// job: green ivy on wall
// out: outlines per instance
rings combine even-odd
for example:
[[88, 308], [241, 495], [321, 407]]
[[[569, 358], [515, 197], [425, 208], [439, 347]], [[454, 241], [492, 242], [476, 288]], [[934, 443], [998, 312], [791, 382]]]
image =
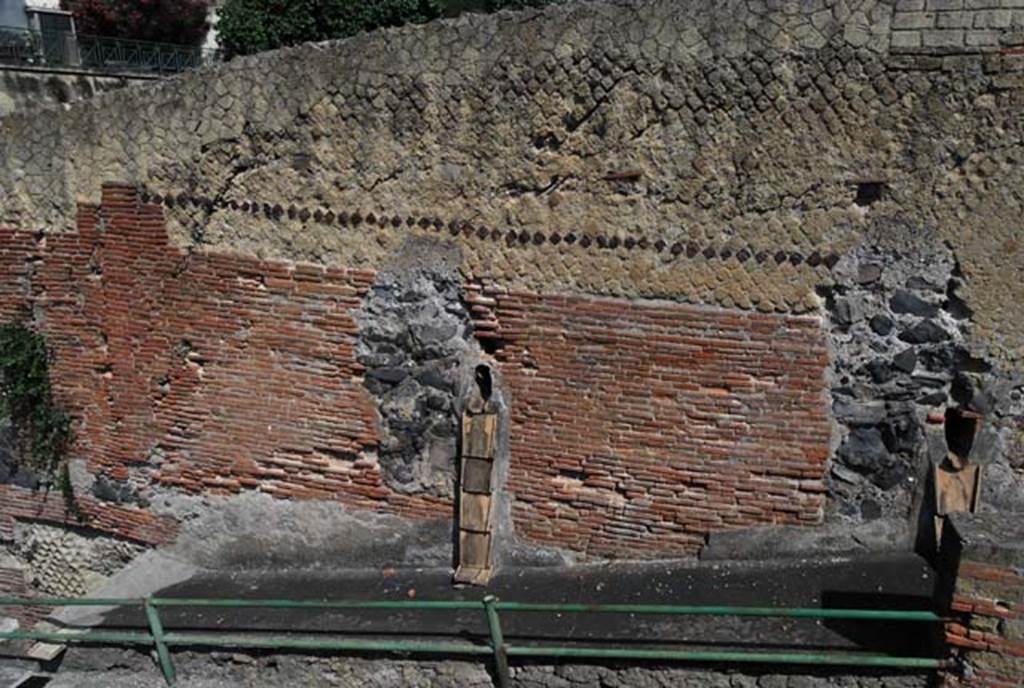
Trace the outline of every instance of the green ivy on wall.
[[41, 482], [56, 486], [70, 499], [70, 484], [66, 457], [71, 438], [71, 417], [54, 403], [49, 375], [49, 359], [44, 337], [21, 324], [12, 323], [0, 326], [0, 415], [10, 416], [16, 431], [16, 447], [20, 464], [37, 475]]

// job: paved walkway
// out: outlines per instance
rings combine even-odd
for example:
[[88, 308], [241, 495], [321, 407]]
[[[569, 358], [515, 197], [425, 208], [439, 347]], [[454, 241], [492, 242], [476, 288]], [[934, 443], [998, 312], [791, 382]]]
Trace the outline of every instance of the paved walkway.
[[[629, 603], [903, 609], [930, 609], [934, 580], [928, 564], [912, 554], [866, 556], [855, 560], [797, 561], [757, 564], [687, 564], [665, 563], [604, 565], [568, 569], [540, 568], [501, 571], [488, 588], [452, 588], [450, 571], [411, 569], [377, 571], [201, 573], [157, 593], [161, 597], [221, 597], [265, 599], [459, 599], [480, 600], [487, 591], [506, 601], [582, 603]], [[862, 650], [904, 655], [929, 655], [931, 638], [928, 623], [870, 622], [732, 617], [516, 613], [501, 614], [506, 636], [512, 643], [567, 638], [585, 642], [647, 645], [669, 643], [697, 648], [800, 650]], [[419, 611], [355, 611], [275, 609], [213, 609], [191, 608], [160, 611], [168, 629], [234, 631], [282, 631], [422, 639], [454, 637], [483, 642], [487, 632], [482, 612]], [[145, 627], [140, 612], [120, 609], [107, 615], [104, 626]]]

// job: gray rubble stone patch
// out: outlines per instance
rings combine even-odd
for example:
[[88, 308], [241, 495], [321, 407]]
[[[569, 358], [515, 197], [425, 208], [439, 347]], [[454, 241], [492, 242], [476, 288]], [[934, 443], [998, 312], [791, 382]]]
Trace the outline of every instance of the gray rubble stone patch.
[[[829, 505], [830, 518], [852, 522], [907, 518], [923, 498], [930, 461], [942, 461], [947, 454], [943, 434], [925, 432], [927, 414], [957, 399], [979, 408], [984, 400], [974, 401], [976, 387], [988, 388], [997, 399], [1010, 398], [1006, 386], [1016, 379], [1011, 373], [996, 370], [985, 360], [967, 353], [965, 325], [956, 316], [959, 280], [953, 255], [925, 235], [915, 239], [899, 238], [891, 231], [884, 231], [836, 267], [843, 279], [835, 297], [825, 299], [838, 326], [830, 330], [833, 352], [830, 378], [833, 391], [833, 415], [840, 427], [840, 439], [829, 469], [828, 485], [833, 498]], [[1011, 426], [996, 418], [996, 428], [976, 439], [978, 463], [991, 461], [994, 486], [1014, 485], [1002, 445]], [[987, 494], [998, 495], [999, 504], [1005, 506], [1013, 489], [989, 487]], [[851, 325], [846, 303], [858, 303], [863, 317]], [[881, 268], [870, 270], [872, 280], [860, 279], [867, 265]], [[1001, 413], [1011, 418], [1018, 412], [1007, 409]]]
[[466, 365], [475, 361], [478, 355], [457, 269], [462, 257], [456, 245], [427, 238], [407, 241], [395, 257], [392, 266], [381, 271], [355, 318], [359, 326], [356, 357], [367, 368], [363, 384], [379, 404], [382, 437], [377, 454], [385, 481], [398, 492], [454, 497], [459, 425], [458, 410], [459, 386]]

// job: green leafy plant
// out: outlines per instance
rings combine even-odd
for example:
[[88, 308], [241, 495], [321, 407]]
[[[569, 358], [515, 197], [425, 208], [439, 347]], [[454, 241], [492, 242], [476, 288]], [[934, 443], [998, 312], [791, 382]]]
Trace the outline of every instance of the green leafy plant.
[[227, 0], [219, 12], [217, 31], [222, 43], [230, 55], [242, 55], [305, 42], [347, 37], [365, 31], [410, 23], [422, 23], [440, 16], [443, 8], [440, 0]]
[[0, 325], [0, 414], [10, 416], [15, 429], [15, 441], [19, 463], [37, 474], [41, 482], [60, 487], [67, 498], [70, 493], [66, 458], [71, 439], [71, 421], [69, 416], [54, 403], [49, 375], [49, 359], [44, 337], [20, 323]]

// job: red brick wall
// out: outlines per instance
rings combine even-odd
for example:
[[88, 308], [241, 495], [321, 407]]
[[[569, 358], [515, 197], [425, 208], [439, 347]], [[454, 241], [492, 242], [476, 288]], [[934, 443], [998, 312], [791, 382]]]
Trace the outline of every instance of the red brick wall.
[[951, 608], [955, 618], [946, 624], [946, 640], [948, 644], [962, 652], [972, 668], [966, 675], [948, 679], [947, 684], [983, 688], [1017, 688], [1024, 685], [1024, 575], [1020, 569], [1009, 565], [985, 563], [966, 559], [959, 562]]
[[[134, 189], [107, 185], [101, 206], [80, 206], [77, 233], [48, 237], [32, 270], [32, 299], [56, 356], [51, 370], [58, 396], [75, 417], [75, 455], [88, 459], [90, 468], [118, 478], [154, 482], [192, 492], [231, 493], [254, 488], [280, 497], [337, 499], [355, 507], [387, 510], [413, 517], [450, 517], [452, 506], [440, 499], [396, 494], [385, 488], [376, 462], [365, 453], [376, 447], [375, 407], [362, 385], [353, 349], [356, 326], [351, 316], [374, 277], [373, 272], [290, 264], [214, 254], [186, 254], [170, 246], [160, 206], [140, 204]], [[0, 255], [5, 264], [21, 265], [34, 244], [7, 230], [0, 238], [6, 247], [21, 247], [21, 257], [12, 248]], [[23, 294], [13, 293], [5, 276], [0, 287], [0, 308], [5, 318], [24, 302]], [[104, 529], [134, 538], [128, 510], [114, 510], [125, 524], [92, 519]], [[54, 515], [43, 509], [36, 518], [53, 521]], [[0, 512], [10, 512], [5, 500]]]
[[145, 510], [115, 505], [95, 499], [88, 495], [77, 495], [73, 511], [59, 491], [35, 491], [11, 485], [0, 485], [0, 541], [13, 539], [14, 520], [37, 521], [80, 527], [84, 525], [134, 541], [150, 544], [161, 544], [171, 541], [177, 532], [177, 523], [165, 517], [157, 517]]
[[770, 524], [808, 524], [820, 521], [824, 498], [822, 480], [830, 436], [822, 375], [828, 359], [820, 323], [817, 318], [765, 315], [675, 304], [634, 303], [623, 300], [476, 291], [472, 299], [484, 340], [499, 340], [500, 373], [511, 394], [509, 491], [515, 495], [512, 511], [516, 532], [532, 540], [597, 555], [650, 557], [697, 552], [711, 530]]
[[[160, 207], [141, 203], [131, 188], [108, 184], [100, 206], [80, 206], [77, 233], [36, 238], [1, 230], [0, 262], [11, 268], [0, 281], [0, 312], [5, 318], [31, 301], [56, 354], [52, 372], [59, 398], [75, 416], [75, 455], [88, 459], [90, 468], [143, 486], [151, 482], [195, 493], [232, 493], [254, 488], [284, 498], [322, 498], [417, 518], [450, 517], [453, 506], [444, 499], [394, 493], [386, 487], [372, 453], [378, 442], [375, 403], [364, 388], [353, 350], [357, 328], [352, 316], [376, 276], [371, 271], [263, 261], [241, 256], [182, 252], [169, 244]], [[622, 300], [475, 292], [479, 337], [500, 336], [499, 366], [512, 399], [509, 482], [516, 533], [528, 540], [598, 555], [645, 557], [696, 552], [710, 530], [752, 525], [814, 523], [821, 515], [829, 430], [823, 393], [826, 356], [819, 320], [668, 304], [637, 304]], [[86, 511], [101, 528], [150, 543], [174, 528], [136, 507], [104, 507], [86, 498]], [[60, 520], [48, 507], [13, 513], [5, 497], [0, 516]], [[20, 502], [42, 498], [8, 488]]]

